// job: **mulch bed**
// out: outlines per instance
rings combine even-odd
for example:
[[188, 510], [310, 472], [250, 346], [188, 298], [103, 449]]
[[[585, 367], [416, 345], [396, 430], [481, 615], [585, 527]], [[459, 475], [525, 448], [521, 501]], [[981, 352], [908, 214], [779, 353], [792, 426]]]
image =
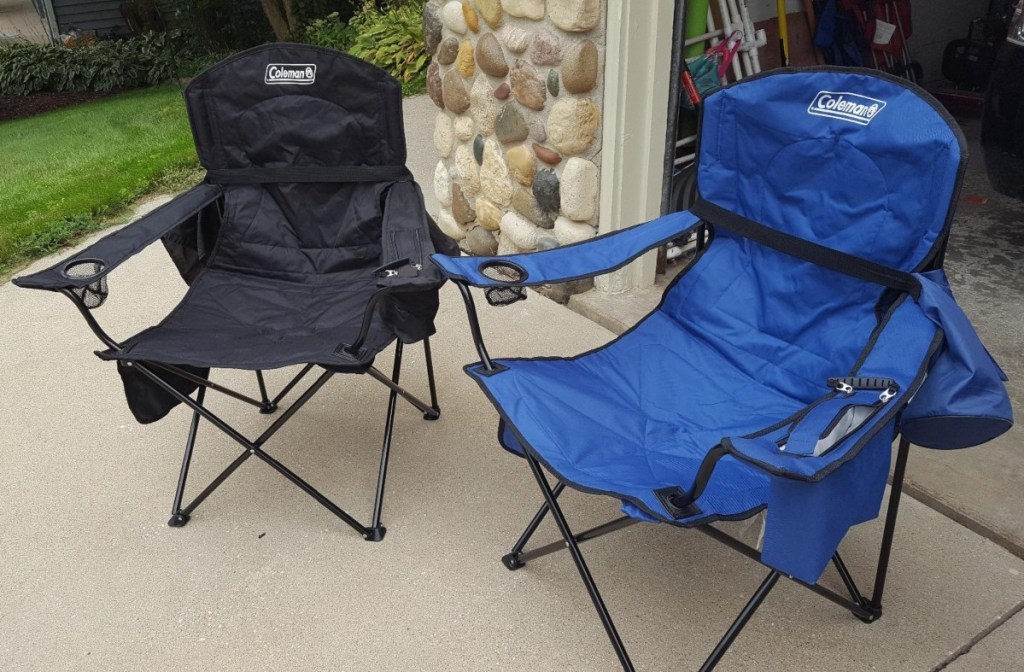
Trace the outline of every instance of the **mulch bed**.
[[109, 96], [122, 91], [104, 92], [45, 92], [22, 96], [0, 95], [0, 122], [27, 117]]

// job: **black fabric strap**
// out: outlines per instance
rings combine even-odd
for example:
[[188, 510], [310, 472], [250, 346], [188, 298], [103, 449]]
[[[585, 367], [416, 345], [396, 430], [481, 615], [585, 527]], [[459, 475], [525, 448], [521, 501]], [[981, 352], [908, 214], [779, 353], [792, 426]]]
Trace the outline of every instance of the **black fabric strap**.
[[409, 173], [406, 166], [388, 165], [378, 166], [293, 166], [266, 168], [255, 167], [232, 169], [213, 169], [207, 171], [206, 182], [213, 184], [256, 184], [279, 183], [330, 183], [353, 182], [380, 182], [408, 177]]
[[910, 274], [788, 234], [737, 214], [699, 197], [697, 202], [690, 208], [691, 212], [711, 224], [759, 244], [830, 270], [907, 293], [916, 298], [920, 296], [920, 283]]

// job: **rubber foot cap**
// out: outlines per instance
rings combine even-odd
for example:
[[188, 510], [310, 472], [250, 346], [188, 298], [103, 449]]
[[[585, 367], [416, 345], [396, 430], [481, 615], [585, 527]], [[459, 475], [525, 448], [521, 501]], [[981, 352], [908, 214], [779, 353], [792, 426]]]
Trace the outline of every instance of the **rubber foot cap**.
[[431, 421], [435, 421], [439, 419], [441, 414], [440, 409], [434, 409], [423, 414], [424, 420]]
[[183, 527], [189, 522], [190, 518], [189, 514], [182, 513], [179, 513], [172, 515], [167, 524], [171, 527]]
[[379, 542], [383, 540], [387, 531], [384, 526], [380, 526], [370, 529], [364, 536], [365, 540], [373, 542]]
[[518, 554], [511, 554], [511, 553], [502, 557], [501, 561], [509, 571], [514, 571], [525, 566], [525, 564], [519, 560]]
[[278, 410], [278, 407], [276, 403], [269, 403], [261, 406], [259, 412], [267, 415], [272, 414]]

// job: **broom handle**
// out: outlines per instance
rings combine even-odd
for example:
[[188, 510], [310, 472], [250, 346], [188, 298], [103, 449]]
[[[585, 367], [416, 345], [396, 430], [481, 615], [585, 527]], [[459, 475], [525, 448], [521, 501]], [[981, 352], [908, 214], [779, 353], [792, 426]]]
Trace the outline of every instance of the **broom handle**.
[[786, 8], [786, 0], [777, 0], [779, 35], [779, 39], [781, 66], [786, 68], [789, 64], [788, 47], [788, 34]]

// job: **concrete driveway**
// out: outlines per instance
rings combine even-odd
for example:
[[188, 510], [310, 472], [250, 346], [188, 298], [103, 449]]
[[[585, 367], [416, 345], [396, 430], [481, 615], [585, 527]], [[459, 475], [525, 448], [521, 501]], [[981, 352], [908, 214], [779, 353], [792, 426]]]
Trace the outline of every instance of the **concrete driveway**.
[[[388, 537], [380, 544], [367, 543], [264, 465], [249, 462], [196, 511], [184, 529], [166, 527], [189, 416], [181, 407], [160, 423], [140, 427], [128, 412], [114, 367], [90, 354], [99, 345], [71, 305], [61, 296], [18, 289], [0, 286], [0, 355], [6, 404], [0, 407], [3, 467], [0, 471], [0, 669], [9, 670], [539, 670], [614, 671], [618, 664], [567, 555], [552, 555], [512, 574], [498, 562], [537, 507], [539, 494], [525, 464], [495, 445], [496, 414], [459, 367], [475, 358], [458, 292], [446, 287], [433, 343], [443, 410], [441, 421], [427, 424], [408, 404], [400, 405], [385, 510]], [[789, 581], [780, 583], [723, 661], [721, 670], [852, 671], [1017, 670], [1024, 655], [1024, 592], [1024, 561], [927, 506], [907, 497], [900, 516], [883, 619], [870, 626]], [[697, 533], [640, 524], [584, 546], [588, 561], [639, 670], [685, 670], [697, 667], [764, 576], [765, 569]], [[338, 376], [273, 439], [267, 450], [363, 519], [370, 512], [386, 390], [365, 377]], [[613, 334], [560, 305], [535, 295], [509, 308], [481, 310], [492, 355], [574, 354], [607, 341]], [[185, 289], [162, 250], [154, 246], [111, 275], [111, 298], [95, 315], [118, 336], [131, 334], [168, 312]], [[428, 193], [432, 177], [428, 99], [406, 102], [412, 167]], [[237, 455], [237, 446], [205, 424], [201, 429], [190, 481], [198, 488]], [[841, 550], [863, 589], [869, 586], [881, 527], [877, 521], [854, 530]], [[580, 529], [616, 516], [616, 501], [567, 492], [565, 511]], [[212, 409], [255, 436], [268, 420], [239, 403], [219, 397]], [[402, 382], [414, 390], [425, 389], [420, 347], [411, 346]], [[251, 372], [218, 372], [215, 379], [256, 390]], [[544, 543], [557, 537], [547, 522], [536, 538]], [[291, 371], [276, 371], [268, 377], [275, 389]]]

